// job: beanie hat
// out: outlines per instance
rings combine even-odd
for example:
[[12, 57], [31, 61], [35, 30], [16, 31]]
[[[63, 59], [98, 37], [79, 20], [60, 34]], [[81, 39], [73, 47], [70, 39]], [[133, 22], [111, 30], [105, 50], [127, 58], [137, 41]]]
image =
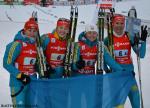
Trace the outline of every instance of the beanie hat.
[[85, 30], [85, 32], [91, 31], [95, 31], [98, 32], [98, 29], [96, 25], [86, 25]]
[[25, 23], [24, 28], [24, 30], [31, 29], [33, 28], [34, 29], [38, 30], [38, 25], [34, 19], [35, 18], [31, 18]]

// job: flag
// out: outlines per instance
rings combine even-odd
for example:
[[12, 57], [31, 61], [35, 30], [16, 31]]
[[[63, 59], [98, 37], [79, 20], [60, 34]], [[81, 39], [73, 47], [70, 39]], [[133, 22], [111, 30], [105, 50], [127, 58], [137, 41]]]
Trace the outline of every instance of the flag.
[[127, 97], [129, 92], [132, 85], [136, 84], [135, 78], [134, 77], [131, 72], [113, 72], [108, 74], [102, 75], [91, 75], [74, 77], [58, 79], [48, 79], [42, 80], [40, 79], [31, 81], [29, 89], [29, 97], [30, 105], [35, 105], [39, 108], [112, 108], [116, 106], [117, 105], [124, 103]]

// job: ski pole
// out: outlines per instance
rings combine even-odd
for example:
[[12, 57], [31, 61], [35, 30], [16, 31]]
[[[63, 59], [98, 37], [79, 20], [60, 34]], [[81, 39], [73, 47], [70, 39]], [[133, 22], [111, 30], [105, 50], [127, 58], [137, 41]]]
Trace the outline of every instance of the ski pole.
[[[40, 36], [39, 30], [38, 28], [38, 32], [36, 36], [36, 46], [38, 55], [38, 59], [39, 67], [40, 67], [39, 74], [40, 78], [45, 78], [46, 76], [47, 69], [46, 66], [46, 62], [43, 49], [41, 45]], [[33, 11], [32, 16], [37, 23], [38, 23], [37, 12]]]
[[[137, 55], [137, 59], [138, 71], [139, 79], [140, 93], [141, 104], [141, 108], [144, 108], [143, 98], [142, 87], [141, 73], [141, 68], [140, 55], [139, 47], [139, 43], [136, 43]], [[136, 35], [138, 39], [139, 38], [139, 34], [135, 34], [135, 37]]]
[[114, 15], [115, 9], [113, 8], [110, 9], [111, 14], [110, 21], [110, 37], [109, 35], [110, 39], [110, 51], [113, 58], [115, 58], [114, 53], [113, 39], [113, 24], [112, 23]]
[[64, 75], [62, 76], [67, 77], [68, 77], [70, 72], [68, 72], [72, 70], [69, 70], [69, 66], [70, 56], [69, 58], [71, 51], [69, 50], [71, 50], [70, 46], [71, 48], [71, 38], [72, 28], [74, 16], [73, 17], [74, 13], [74, 9], [72, 5], [71, 4], [70, 18], [70, 24], [68, 37], [67, 44], [66, 52], [65, 56], [64, 65]]

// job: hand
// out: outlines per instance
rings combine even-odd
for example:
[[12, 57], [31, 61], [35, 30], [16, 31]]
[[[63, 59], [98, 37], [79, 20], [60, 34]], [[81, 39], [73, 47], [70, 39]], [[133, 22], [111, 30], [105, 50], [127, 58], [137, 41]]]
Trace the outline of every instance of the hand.
[[141, 39], [142, 41], [146, 41], [146, 40], [148, 33], [146, 29], [147, 29], [147, 26], [141, 26]]
[[54, 69], [48, 64], [46, 64], [47, 73], [50, 75], [50, 73], [55, 73], [55, 69]]
[[55, 73], [55, 71], [50, 65], [46, 64], [46, 71], [44, 71], [44, 76], [42, 78], [46, 79], [45, 78], [47, 79], [51, 77], [49, 76], [54, 73]]
[[76, 65], [78, 69], [81, 69], [85, 67], [85, 62], [82, 58], [81, 55], [79, 61], [76, 62]]
[[23, 85], [25, 85], [29, 84], [31, 80], [29, 76], [24, 74], [25, 73], [19, 73], [17, 76], [17, 80], [21, 81]]
[[135, 78], [135, 73], [136, 72], [132, 71], [132, 74]]
[[111, 73], [112, 71], [112, 69], [108, 69], [104, 71], [107, 73]]
[[50, 73], [47, 69], [45, 72], [44, 70], [44, 76], [41, 78], [49, 78], [50, 77]]

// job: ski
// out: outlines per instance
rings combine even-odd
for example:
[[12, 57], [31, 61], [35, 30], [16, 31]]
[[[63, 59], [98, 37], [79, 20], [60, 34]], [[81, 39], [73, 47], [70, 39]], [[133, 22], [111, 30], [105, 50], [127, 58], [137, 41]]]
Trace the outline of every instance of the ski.
[[[39, 61], [37, 61], [39, 68], [39, 72], [38, 73], [40, 78], [45, 78], [46, 76], [47, 69], [46, 68], [46, 62], [44, 54], [43, 49], [41, 45], [40, 36], [39, 30], [38, 28], [38, 32], [36, 36], [36, 46], [38, 55], [37, 60]], [[37, 12], [33, 11], [32, 16], [37, 23], [38, 23], [38, 21]]]
[[113, 51], [114, 53], [113, 40], [113, 31], [112, 22], [115, 10], [113, 9], [115, 8], [111, 8], [110, 11], [110, 16], [108, 13], [107, 18], [107, 27], [108, 41], [108, 48], [111, 56], [114, 58], [114, 54]]
[[98, 37], [97, 52], [97, 72], [96, 70], [97, 74], [103, 74], [104, 68], [104, 57], [103, 59], [104, 53], [104, 41], [103, 43], [104, 39], [104, 25], [105, 13], [105, 9], [101, 8], [99, 8], [98, 15]]
[[71, 76], [71, 64], [73, 63], [74, 53], [74, 48], [76, 31], [78, 16], [78, 9], [77, 5], [74, 9], [73, 6], [71, 6], [70, 19], [70, 25], [69, 34], [69, 38], [67, 42], [67, 47], [65, 59], [64, 64], [64, 77], [67, 77]]

